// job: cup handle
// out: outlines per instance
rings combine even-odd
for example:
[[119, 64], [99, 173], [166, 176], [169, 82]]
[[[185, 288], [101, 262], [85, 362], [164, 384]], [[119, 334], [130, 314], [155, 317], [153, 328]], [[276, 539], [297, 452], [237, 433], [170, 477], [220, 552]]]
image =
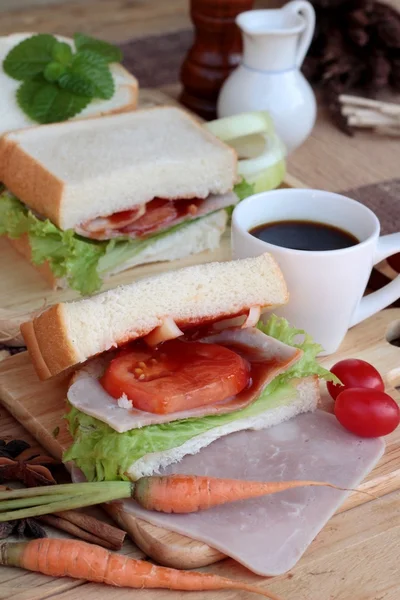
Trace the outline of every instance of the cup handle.
[[304, 18], [306, 23], [305, 29], [301, 35], [297, 49], [296, 60], [296, 67], [300, 68], [303, 62], [312, 40], [314, 32], [316, 18], [314, 9], [311, 3], [306, 0], [295, 0], [285, 5], [282, 10], [289, 13], [301, 14]]
[[[362, 298], [351, 320], [350, 327], [357, 324], [388, 306], [400, 298], [400, 274], [395, 279], [381, 289]], [[374, 259], [374, 265], [388, 257], [400, 251], [400, 233], [393, 233], [379, 238], [376, 253]]]

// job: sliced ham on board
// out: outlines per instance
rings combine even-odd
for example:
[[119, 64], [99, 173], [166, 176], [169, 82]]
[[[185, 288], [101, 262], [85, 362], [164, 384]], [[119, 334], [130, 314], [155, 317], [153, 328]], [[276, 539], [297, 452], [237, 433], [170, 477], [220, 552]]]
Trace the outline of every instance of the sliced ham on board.
[[[187, 455], [180, 462], [165, 469], [164, 474], [177, 473], [262, 481], [307, 480], [327, 481], [346, 488], [356, 488], [373, 468], [384, 453], [384, 442], [380, 439], [362, 439], [344, 430], [333, 415], [318, 410], [314, 413], [303, 414], [290, 421], [266, 430], [237, 432], [219, 439], [193, 456]], [[350, 493], [322, 487], [305, 487], [251, 500], [242, 501], [196, 513], [183, 515], [170, 515], [144, 510], [133, 501], [122, 501], [121, 508], [137, 517], [153, 524], [203, 542], [229, 556], [259, 575], [274, 576], [286, 573], [295, 565], [315, 537]]]

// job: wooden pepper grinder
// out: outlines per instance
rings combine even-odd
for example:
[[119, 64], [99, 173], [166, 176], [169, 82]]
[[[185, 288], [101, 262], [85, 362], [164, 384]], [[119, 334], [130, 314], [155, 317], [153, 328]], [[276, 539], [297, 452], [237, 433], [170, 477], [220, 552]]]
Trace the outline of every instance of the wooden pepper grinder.
[[242, 47], [241, 34], [235, 23], [235, 17], [240, 13], [251, 9], [253, 5], [253, 0], [191, 0], [191, 18], [195, 27], [195, 40], [182, 65], [180, 78], [183, 85], [183, 91], [179, 99], [182, 104], [205, 119], [216, 119], [216, 106], [219, 92], [224, 81], [240, 62]]

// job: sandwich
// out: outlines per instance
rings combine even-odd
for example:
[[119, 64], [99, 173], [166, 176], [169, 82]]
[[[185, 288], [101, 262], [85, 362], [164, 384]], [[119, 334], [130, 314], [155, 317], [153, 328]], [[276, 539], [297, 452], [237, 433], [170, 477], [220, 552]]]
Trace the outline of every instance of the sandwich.
[[68, 378], [67, 419], [72, 441], [63, 460], [80, 468], [89, 481], [135, 479], [160, 472], [163, 468], [199, 451], [221, 437], [241, 430], [264, 429], [316, 409], [319, 398], [319, 378], [330, 378], [330, 373], [318, 364], [315, 357], [321, 349], [305, 332], [293, 328], [283, 319], [264, 314], [288, 302], [288, 292], [281, 271], [271, 255], [265, 254], [258, 257], [217, 263], [208, 263], [167, 272], [87, 298], [55, 305], [20, 327], [37, 374], [43, 380], [61, 374]]
[[5, 186], [0, 196], [0, 234], [6, 235], [14, 247], [37, 267], [53, 288], [68, 286], [84, 295], [90, 295], [101, 287], [103, 279], [140, 264], [178, 259], [196, 253], [217, 248], [227, 223], [228, 213], [239, 199], [233, 189], [238, 182], [236, 152], [201, 126], [184, 111], [174, 107], [164, 107], [41, 126], [7, 133], [0, 138], [0, 182]]
[[[37, 125], [20, 107], [17, 100], [17, 91], [22, 81], [9, 76], [2, 67], [6, 58], [12, 50], [24, 41], [38, 35], [33, 33], [16, 33], [0, 37], [0, 135], [14, 130], [21, 129]], [[110, 99], [94, 99], [72, 118], [79, 119], [135, 110], [138, 102], [138, 80], [118, 62], [113, 62], [109, 65], [114, 84], [114, 93]], [[56, 35], [56, 39], [60, 42], [67, 43], [72, 49], [74, 46], [73, 39]], [[97, 39], [91, 41], [98, 43]], [[103, 41], [99, 43], [106, 45]]]

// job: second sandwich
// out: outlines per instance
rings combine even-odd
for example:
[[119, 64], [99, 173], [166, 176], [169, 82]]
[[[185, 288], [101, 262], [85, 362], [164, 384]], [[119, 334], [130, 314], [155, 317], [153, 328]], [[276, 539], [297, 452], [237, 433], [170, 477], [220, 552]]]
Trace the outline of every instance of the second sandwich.
[[53, 287], [70, 287], [84, 294], [91, 294], [100, 288], [104, 278], [139, 264], [182, 258], [191, 254], [218, 247], [229, 216], [226, 210], [239, 200], [233, 190], [238, 181], [236, 152], [205, 130], [181, 109], [165, 107], [78, 121], [38, 127], [8, 133], [0, 139], [0, 182], [5, 188], [0, 195], [0, 235], [6, 235], [16, 249], [37, 267]]

